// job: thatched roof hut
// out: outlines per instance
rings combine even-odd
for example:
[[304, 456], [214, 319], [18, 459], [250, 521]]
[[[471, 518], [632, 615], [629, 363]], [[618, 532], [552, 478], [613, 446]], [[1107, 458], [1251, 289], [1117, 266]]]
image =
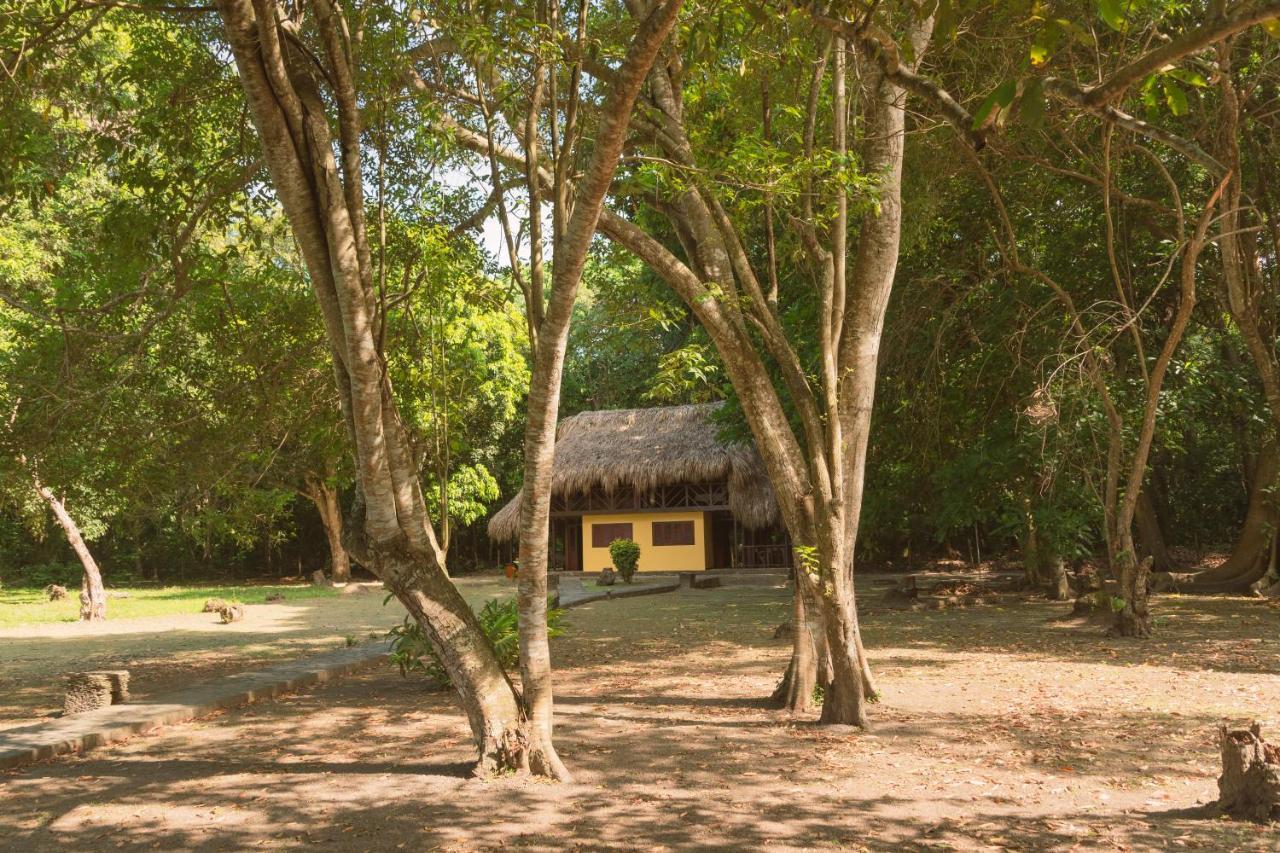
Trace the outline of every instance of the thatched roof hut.
[[[610, 493], [624, 486], [643, 492], [680, 483], [728, 482], [729, 508], [739, 523], [748, 528], [763, 528], [778, 522], [778, 505], [759, 455], [751, 444], [723, 442], [711, 415], [723, 404], [713, 403], [667, 407], [583, 412], [559, 423], [552, 485], [554, 497], [600, 489]], [[502, 541], [513, 540], [518, 536], [521, 493], [492, 517], [487, 528], [491, 538]]]

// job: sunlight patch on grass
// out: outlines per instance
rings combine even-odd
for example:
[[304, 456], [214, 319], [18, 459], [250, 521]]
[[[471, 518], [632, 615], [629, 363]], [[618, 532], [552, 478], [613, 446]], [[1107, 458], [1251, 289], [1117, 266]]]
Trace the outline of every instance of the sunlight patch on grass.
[[[261, 604], [268, 595], [281, 594], [285, 603], [296, 600], [330, 597], [340, 594], [336, 588], [294, 584], [290, 585], [206, 586], [179, 586], [142, 588], [128, 587], [110, 589], [107, 610], [107, 620], [198, 613], [207, 598], [217, 598], [244, 604]], [[0, 588], [0, 627], [59, 622], [73, 622], [78, 619], [79, 607], [78, 590], [71, 589], [67, 598], [60, 601], [49, 601], [42, 589], [26, 588]]]

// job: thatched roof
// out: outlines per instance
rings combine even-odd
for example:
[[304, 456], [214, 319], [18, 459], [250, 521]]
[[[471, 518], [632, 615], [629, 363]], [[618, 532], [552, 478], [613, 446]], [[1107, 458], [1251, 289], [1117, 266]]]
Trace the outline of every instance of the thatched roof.
[[[558, 428], [552, 486], [555, 496], [585, 492], [598, 486], [609, 492], [628, 485], [643, 493], [664, 485], [728, 480], [730, 509], [739, 522], [749, 527], [766, 527], [778, 519], [778, 507], [760, 457], [750, 443], [726, 444], [718, 438], [718, 428], [711, 416], [722, 403], [668, 407], [584, 412], [561, 421]], [[492, 517], [487, 528], [491, 539], [510, 540], [517, 538], [522, 494], [518, 494]]]

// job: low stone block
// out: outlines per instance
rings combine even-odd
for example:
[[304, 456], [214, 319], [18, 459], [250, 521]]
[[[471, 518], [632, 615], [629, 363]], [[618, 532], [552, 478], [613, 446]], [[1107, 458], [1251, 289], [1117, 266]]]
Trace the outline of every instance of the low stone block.
[[130, 699], [129, 689], [130, 673], [126, 670], [112, 670], [103, 672], [108, 676], [112, 689], [112, 704], [121, 704], [126, 702]]
[[720, 577], [701, 577], [696, 575], [691, 578], [690, 585], [692, 589], [709, 589], [721, 587], [722, 582]]
[[112, 705], [113, 688], [111, 678], [104, 672], [73, 673], [67, 677], [63, 709], [64, 716], [83, 713]]

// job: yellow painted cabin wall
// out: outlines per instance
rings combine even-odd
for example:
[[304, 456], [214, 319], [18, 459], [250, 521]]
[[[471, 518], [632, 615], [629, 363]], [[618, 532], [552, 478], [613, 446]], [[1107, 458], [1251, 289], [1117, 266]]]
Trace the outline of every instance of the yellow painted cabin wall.
[[[613, 564], [607, 547], [592, 548], [592, 524], [631, 523], [633, 538], [640, 547], [639, 572], [701, 571], [707, 568], [706, 512], [685, 512], [631, 513], [583, 516], [583, 565], [586, 572], [597, 572]], [[654, 547], [652, 543], [652, 521], [686, 521], [694, 521], [694, 545]]]

